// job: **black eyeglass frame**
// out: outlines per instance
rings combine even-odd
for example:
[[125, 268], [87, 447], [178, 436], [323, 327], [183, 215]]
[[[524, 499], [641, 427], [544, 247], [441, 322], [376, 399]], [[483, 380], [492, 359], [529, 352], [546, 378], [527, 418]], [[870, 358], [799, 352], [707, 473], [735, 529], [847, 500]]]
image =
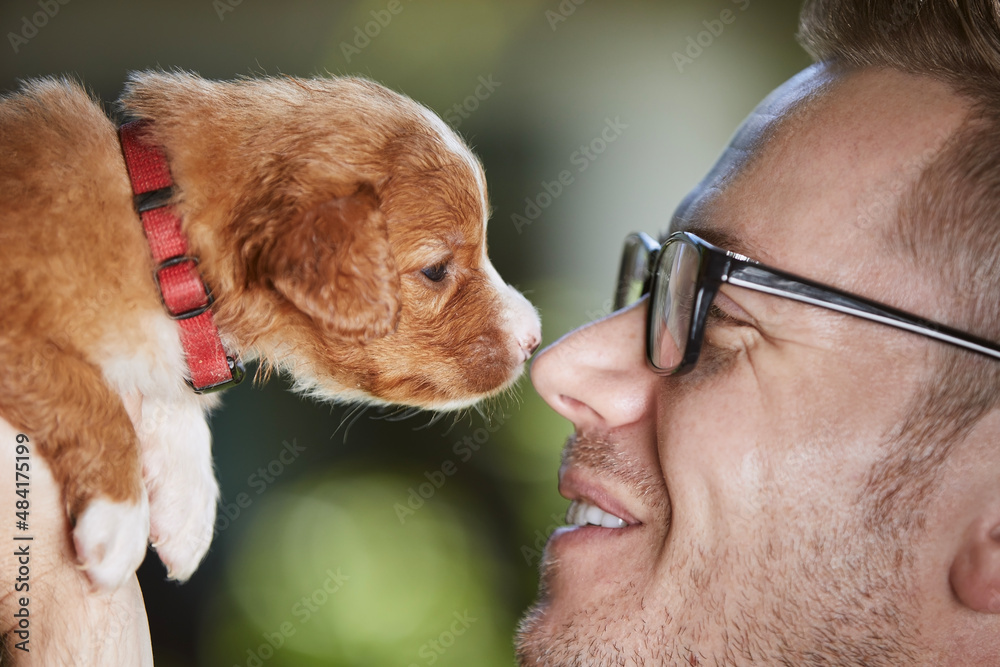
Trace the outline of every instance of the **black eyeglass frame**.
[[626, 240], [614, 303], [616, 311], [627, 304], [629, 282], [628, 271], [640, 257], [639, 252], [646, 252], [646, 272], [640, 297], [646, 294], [657, 294], [662, 273], [659, 264], [664, 254], [661, 249], [672, 243], [685, 243], [697, 250], [699, 259], [692, 316], [683, 357], [676, 367], [669, 369], [659, 368], [653, 363], [654, 309], [651, 303], [647, 310], [646, 337], [646, 354], [649, 367], [660, 375], [679, 375], [690, 371], [697, 361], [703, 341], [705, 325], [712, 302], [721, 285], [725, 283], [813, 305], [880, 323], [922, 335], [1000, 360], [1000, 346], [996, 343], [878, 302], [762, 264], [746, 256], [719, 248], [690, 232], [674, 232], [661, 244], [640, 231], [629, 235]]

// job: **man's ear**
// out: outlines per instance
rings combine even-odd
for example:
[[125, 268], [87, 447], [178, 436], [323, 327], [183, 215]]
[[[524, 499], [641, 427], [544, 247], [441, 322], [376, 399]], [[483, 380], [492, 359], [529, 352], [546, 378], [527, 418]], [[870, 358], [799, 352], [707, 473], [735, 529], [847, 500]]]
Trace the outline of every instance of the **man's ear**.
[[264, 273], [275, 289], [328, 333], [361, 341], [382, 337], [394, 331], [398, 323], [400, 302], [398, 273], [388, 240], [387, 227], [373, 188], [365, 183], [351, 194], [322, 202], [297, 215], [274, 241], [263, 259]]
[[996, 614], [1000, 614], [1000, 521], [978, 521], [968, 532], [950, 570], [950, 583], [957, 598], [965, 606], [977, 612]]

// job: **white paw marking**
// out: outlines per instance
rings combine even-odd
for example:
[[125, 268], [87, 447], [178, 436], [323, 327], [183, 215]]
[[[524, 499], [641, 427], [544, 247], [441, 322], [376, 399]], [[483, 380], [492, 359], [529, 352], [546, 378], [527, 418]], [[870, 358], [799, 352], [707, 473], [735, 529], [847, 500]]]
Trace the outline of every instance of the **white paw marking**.
[[92, 500], [80, 516], [73, 531], [73, 537], [78, 562], [94, 586], [106, 590], [114, 590], [126, 581], [137, 569], [145, 557], [150, 529], [148, 501], [144, 492], [138, 503], [114, 502], [101, 498]]
[[191, 577], [209, 549], [212, 540], [219, 492], [212, 465], [210, 446], [211, 440], [202, 405], [195, 401], [171, 402], [143, 400], [142, 424], [138, 431], [142, 452], [143, 479], [149, 494], [152, 542], [171, 579], [185, 581]]
[[181, 485], [169, 484], [161, 486], [151, 500], [152, 531], [151, 536], [152, 544], [168, 571], [168, 578], [186, 582], [191, 577], [208, 551], [212, 540], [219, 492], [214, 476], [210, 474], [208, 478]]

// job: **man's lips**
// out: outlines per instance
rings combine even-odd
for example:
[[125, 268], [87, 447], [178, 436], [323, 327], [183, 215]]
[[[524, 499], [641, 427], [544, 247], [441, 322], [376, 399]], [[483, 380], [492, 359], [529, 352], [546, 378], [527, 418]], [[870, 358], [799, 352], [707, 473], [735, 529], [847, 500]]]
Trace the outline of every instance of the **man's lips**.
[[574, 525], [597, 525], [609, 528], [621, 528], [637, 526], [642, 524], [623, 502], [588, 474], [585, 470], [575, 467], [564, 467], [560, 474], [559, 491], [561, 495], [572, 502], [567, 517], [567, 522]]

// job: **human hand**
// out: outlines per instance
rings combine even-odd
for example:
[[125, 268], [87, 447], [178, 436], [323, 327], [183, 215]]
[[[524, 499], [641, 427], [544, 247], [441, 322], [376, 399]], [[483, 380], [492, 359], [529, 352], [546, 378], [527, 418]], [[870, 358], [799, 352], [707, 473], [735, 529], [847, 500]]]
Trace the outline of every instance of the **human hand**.
[[[8, 642], [5, 653], [11, 656], [13, 665], [151, 666], [153, 662], [147, 619], [140, 588], [134, 575], [121, 587], [111, 592], [94, 590], [84, 572], [78, 567], [69, 524], [60, 491], [34, 442], [27, 441], [28, 485], [17, 486], [16, 481], [25, 482], [25, 476], [16, 478], [15, 465], [26, 460], [18, 460], [18, 431], [0, 418], [0, 507], [6, 506], [6, 512], [2, 512], [0, 538], [7, 541], [7, 547], [0, 547], [0, 580], [6, 588], [0, 590], [0, 631]], [[27, 530], [18, 530], [16, 513], [26, 507]], [[125, 401], [131, 415], [137, 414], [140, 398]], [[27, 489], [23, 496], [15, 494], [18, 489]], [[15, 503], [28, 500], [19, 507]]]

